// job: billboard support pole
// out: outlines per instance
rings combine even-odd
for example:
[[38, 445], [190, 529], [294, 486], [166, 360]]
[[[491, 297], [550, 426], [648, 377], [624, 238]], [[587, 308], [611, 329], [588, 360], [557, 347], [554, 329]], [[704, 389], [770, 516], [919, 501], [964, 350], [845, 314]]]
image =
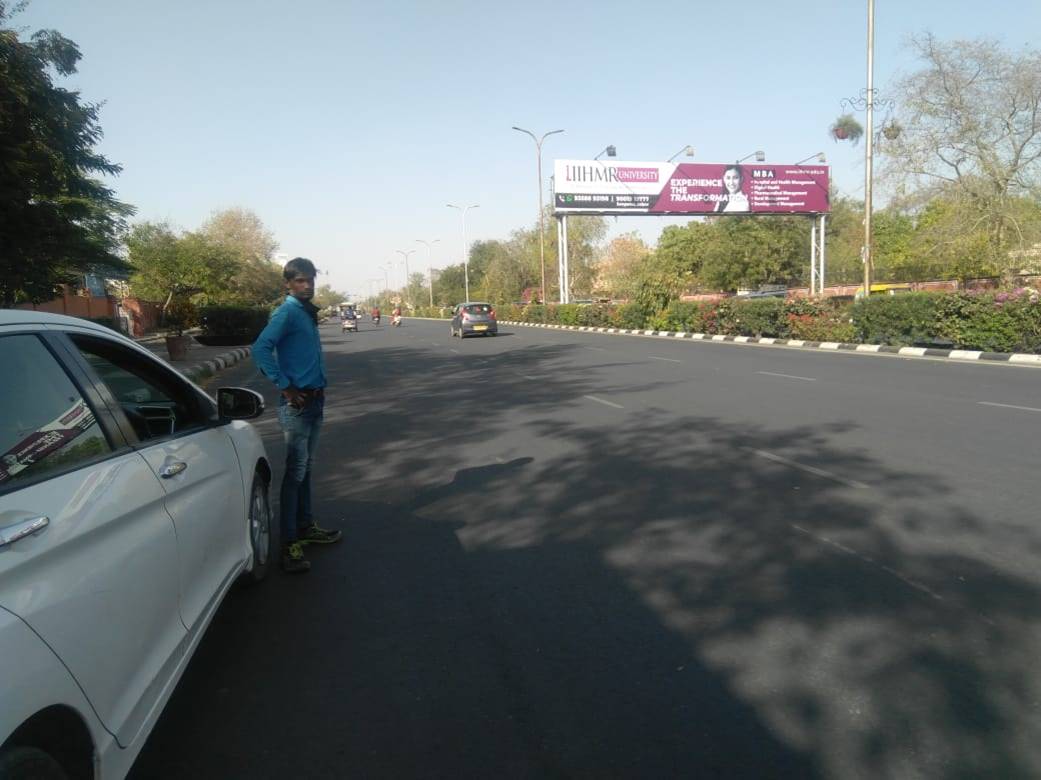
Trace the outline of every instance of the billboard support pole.
[[563, 238], [561, 258], [561, 286], [560, 299], [561, 303], [570, 303], [569, 286], [569, 279], [570, 275], [569, 266], [569, 233], [567, 219], [567, 215], [562, 216], [562, 226]]
[[817, 240], [817, 221], [815, 217], [811, 217], [811, 233], [810, 282], [809, 286], [810, 298], [815, 297], [817, 293], [818, 281], [817, 254], [818, 247]]
[[563, 256], [561, 247], [564, 245], [563, 238], [563, 229], [561, 226], [563, 222], [563, 217], [556, 217], [557, 225], [557, 283], [559, 284], [564, 272]]
[[826, 243], [826, 214], [820, 214], [820, 220], [819, 239], [820, 243], [819, 254], [819, 269], [820, 291], [821, 296], [824, 297], [825, 281], [825, 265]]

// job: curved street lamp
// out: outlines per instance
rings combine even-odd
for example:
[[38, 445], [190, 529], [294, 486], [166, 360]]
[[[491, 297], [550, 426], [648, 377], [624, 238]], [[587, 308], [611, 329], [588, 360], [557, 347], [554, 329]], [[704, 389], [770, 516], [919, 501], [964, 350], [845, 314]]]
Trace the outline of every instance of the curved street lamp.
[[466, 214], [471, 209], [480, 207], [478, 203], [464, 207], [452, 204], [446, 204], [447, 207], [459, 210], [462, 216], [463, 257], [464, 269], [464, 277], [465, 297], [468, 303], [470, 297], [469, 295], [468, 272], [468, 254], [466, 230]]
[[684, 155], [688, 157], [694, 157], [694, 148], [690, 145], [686, 145], [668, 159], [667, 162], [671, 163], [674, 160], [681, 155]]
[[563, 129], [546, 132], [540, 139], [530, 131], [513, 125], [512, 129], [529, 135], [535, 143], [537, 152], [538, 197], [539, 205], [540, 262], [541, 266], [541, 299], [544, 304], [546, 297], [546, 278], [544, 244], [544, 217], [542, 171], [542, 144], [549, 135], [564, 133]]
[[405, 287], [404, 292], [407, 307], [411, 309], [411, 302], [409, 292], [410, 285], [408, 261], [408, 256], [418, 251], [414, 249], [405, 251], [403, 250], [395, 250], [398, 254], [402, 255], [404, 261], [405, 279]]
[[433, 288], [432, 265], [432, 244], [439, 243], [440, 239], [436, 239], [429, 241], [418, 239], [416, 241], [426, 246], [428, 257], [428, 273], [430, 302], [430, 306], [433, 307]]
[[801, 165], [807, 162], [812, 159], [816, 159], [818, 163], [824, 164], [826, 161], [826, 157], [823, 152], [819, 152], [797, 162], [793, 164], [797, 165]]
[[765, 161], [765, 151], [758, 150], [742, 158], [737, 160], [735, 164], [739, 164], [753, 157], [754, 157], [757, 162], [761, 162]]
[[599, 160], [600, 157], [605, 154], [609, 157], [613, 158], [616, 157], [616, 147], [612, 145], [608, 145], [602, 150], [594, 157], [594, 161]]

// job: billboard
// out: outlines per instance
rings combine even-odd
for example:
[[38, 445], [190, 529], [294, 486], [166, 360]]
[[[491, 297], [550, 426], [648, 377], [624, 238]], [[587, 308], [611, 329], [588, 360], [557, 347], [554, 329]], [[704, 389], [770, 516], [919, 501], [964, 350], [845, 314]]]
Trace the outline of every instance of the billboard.
[[554, 207], [557, 214], [579, 213], [616, 215], [635, 214], [654, 214], [663, 215], [784, 213], [789, 214], [816, 214], [829, 212], [829, 168], [822, 165], [798, 165], [635, 162], [582, 160], [556, 160], [554, 166]]

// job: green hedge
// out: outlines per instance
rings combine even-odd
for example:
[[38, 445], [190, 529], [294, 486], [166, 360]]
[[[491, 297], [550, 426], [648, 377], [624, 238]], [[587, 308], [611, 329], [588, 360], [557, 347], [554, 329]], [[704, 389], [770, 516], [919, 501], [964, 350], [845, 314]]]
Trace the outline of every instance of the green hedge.
[[1041, 352], [1041, 295], [1034, 289], [1017, 289], [1010, 292], [986, 293], [961, 293], [939, 297], [935, 303], [940, 336], [951, 341], [959, 348], [1004, 352]]
[[947, 293], [905, 293], [895, 296], [880, 296], [858, 301], [853, 307], [852, 314], [856, 337], [860, 341], [866, 343], [904, 346], [930, 342], [939, 339], [941, 330], [938, 318], [938, 303]]
[[989, 351], [1041, 353], [1041, 293], [1030, 288], [1003, 292], [917, 293], [873, 297], [860, 301], [761, 298], [749, 300], [728, 298], [715, 302], [671, 302], [662, 311], [649, 311], [637, 303], [618, 305], [505, 305], [498, 308], [499, 320], [630, 329], [650, 329], [711, 334], [738, 335], [852, 343], [868, 343], [900, 346], [950, 344], [957, 348]]

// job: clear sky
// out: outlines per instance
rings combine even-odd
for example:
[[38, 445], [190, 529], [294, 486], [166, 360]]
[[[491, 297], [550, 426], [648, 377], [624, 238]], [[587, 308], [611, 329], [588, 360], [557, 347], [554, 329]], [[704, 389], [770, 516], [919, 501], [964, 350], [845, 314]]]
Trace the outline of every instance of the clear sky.
[[[501, 238], [538, 218], [533, 141], [509, 128], [566, 129], [546, 142], [543, 173], [548, 183], [553, 158], [589, 158], [611, 143], [625, 160], [664, 160], [688, 143], [696, 148], [695, 162], [725, 162], [762, 148], [769, 163], [792, 162], [824, 150], [840, 191], [857, 197], [863, 190], [863, 147], [834, 143], [826, 133], [844, 97], [856, 97], [865, 86], [866, 0], [746, 0], [742, 2], [573, 0], [512, 2], [356, 0], [35, 0], [13, 23], [28, 29], [55, 28], [79, 44], [84, 56], [78, 73], [66, 81], [89, 101], [102, 102], [103, 152], [125, 169], [113, 183], [120, 197], [138, 208], [138, 219], [166, 219], [183, 228], [195, 228], [214, 210], [238, 205], [256, 211], [275, 235], [284, 253], [312, 257], [337, 289], [363, 296], [395, 249], [417, 249], [410, 270], [424, 269], [426, 251], [415, 239], [440, 239], [433, 252], [434, 268], [461, 261], [461, 219], [445, 203], [480, 204], [468, 220], [470, 239]], [[876, 0], [876, 85], [884, 98], [893, 75], [915, 66], [906, 45], [909, 35], [930, 31], [943, 40], [987, 36], [1014, 50], [1041, 38], [1041, 0]], [[611, 232], [634, 230], [653, 243], [665, 222], [656, 216], [612, 219]]]

